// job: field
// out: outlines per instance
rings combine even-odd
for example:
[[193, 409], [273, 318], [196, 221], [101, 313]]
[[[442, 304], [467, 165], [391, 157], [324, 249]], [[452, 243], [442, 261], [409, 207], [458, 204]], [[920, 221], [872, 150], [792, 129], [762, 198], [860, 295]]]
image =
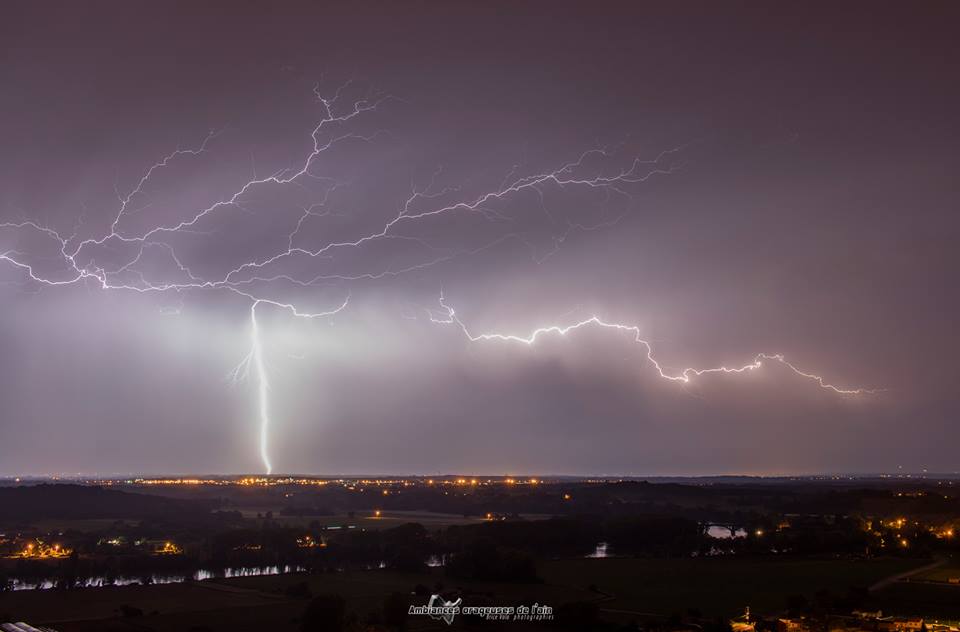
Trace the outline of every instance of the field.
[[60, 622], [102, 621], [121, 617], [120, 607], [127, 605], [142, 610], [145, 616], [136, 618], [140, 621], [155, 618], [157, 613], [167, 616], [202, 610], [227, 610], [274, 605], [279, 599], [271, 595], [260, 594], [255, 591], [234, 590], [208, 583], [191, 583], [187, 584], [118, 587], [65, 591], [24, 591], [12, 593], [0, 593], [0, 619], [52, 623], [58, 630], [87, 629], [88, 624], [80, 623], [78, 628]]
[[86, 519], [45, 519], [34, 521], [30, 524], [40, 532], [62, 531], [99, 532], [109, 531], [118, 522], [131, 524], [135, 524], [141, 521], [137, 518], [115, 519], [108, 518], [106, 519], [100, 518], [90, 518]]
[[956, 579], [960, 578], [960, 559], [954, 558], [949, 558], [941, 565], [937, 567], [917, 574], [910, 578], [913, 580], [949, 583], [951, 579]]
[[925, 561], [898, 559], [860, 560], [814, 559], [790, 560], [715, 557], [698, 559], [648, 560], [612, 558], [556, 561], [543, 564], [541, 573], [549, 583], [586, 587], [592, 584], [599, 590], [612, 596], [602, 608], [665, 616], [695, 608], [708, 618], [739, 614], [746, 605], [755, 611], [770, 612], [782, 610], [787, 596], [796, 594], [810, 596], [823, 588], [842, 595], [852, 586], [866, 587], [880, 579], [922, 565]]
[[[380, 516], [376, 516], [371, 512], [355, 512], [352, 517], [348, 514], [338, 514], [326, 516], [299, 516], [281, 515], [276, 507], [263, 507], [261, 508], [246, 508], [240, 511], [244, 518], [262, 524], [267, 511], [273, 510], [272, 523], [288, 526], [306, 527], [315, 521], [324, 526], [339, 526], [354, 525], [358, 528], [371, 529], [386, 529], [413, 522], [421, 524], [429, 530], [445, 528], [452, 525], [477, 524], [486, 521], [482, 516], [465, 517], [459, 514], [454, 514], [420, 511], [383, 510]], [[551, 516], [524, 513], [523, 518], [529, 520], [545, 519]]]
[[[598, 600], [607, 618], [623, 620], [662, 617], [697, 609], [706, 618], [738, 614], [747, 605], [758, 611], [776, 612], [783, 608], [786, 596], [800, 593], [809, 597], [822, 588], [843, 594], [849, 586], [867, 586], [880, 579], [927, 563], [919, 560], [796, 560], [719, 558], [658, 560], [609, 558], [552, 560], [539, 564], [543, 584], [501, 584], [452, 580], [440, 568], [421, 573], [401, 573], [384, 570], [243, 578], [170, 586], [129, 587], [50, 593], [25, 592], [0, 594], [0, 614], [39, 623], [55, 621], [44, 616], [54, 608], [57, 614], [55, 627], [63, 632], [98, 630], [184, 631], [189, 629], [241, 632], [248, 630], [297, 630], [296, 622], [307, 601], [287, 596], [286, 588], [305, 581], [313, 594], [338, 593], [347, 600], [349, 609], [362, 617], [379, 610], [385, 597], [393, 592], [411, 593], [419, 583], [433, 590], [438, 582], [446, 588], [482, 594], [497, 604], [537, 603], [555, 606], [570, 601]], [[901, 594], [903, 583], [883, 590], [883, 597], [896, 597], [908, 607], [912, 603]], [[145, 616], [121, 618], [118, 609], [125, 604], [141, 609]], [[432, 621], [411, 621], [411, 630], [438, 629]], [[944, 586], [954, 598], [960, 597], [960, 588]]]
[[[432, 588], [439, 582], [475, 593], [481, 593], [500, 603], [556, 603], [595, 598], [585, 590], [543, 584], [523, 585], [501, 585], [471, 582], [451, 582], [439, 570], [420, 574], [375, 570], [312, 575], [294, 575], [230, 579], [171, 586], [128, 587], [55, 593], [50, 591], [0, 594], [0, 616], [39, 623], [51, 623], [61, 632], [126, 631], [184, 632], [192, 629], [237, 632], [267, 630], [281, 632], [297, 630], [299, 617], [306, 606], [307, 600], [289, 597], [284, 593], [287, 587], [306, 581], [312, 593], [337, 593], [347, 600], [349, 609], [362, 617], [380, 611], [384, 598], [394, 592], [411, 593], [418, 583]], [[418, 618], [410, 622], [410, 630], [445, 629], [432, 620]], [[123, 618], [118, 611], [122, 604], [143, 610], [144, 616]], [[59, 613], [56, 620], [44, 616], [52, 607]], [[534, 631], [539, 627], [527, 625], [523, 629]]]
[[875, 595], [876, 603], [886, 611], [891, 612], [924, 616], [929, 619], [934, 618], [955, 620], [960, 619], [960, 586], [942, 583], [910, 581], [911, 582], [898, 582], [881, 590]]
[[956, 620], [960, 618], [960, 583], [950, 583], [950, 578], [960, 578], [960, 560], [952, 556], [939, 566], [911, 575], [908, 581], [897, 582], [878, 591], [875, 597], [878, 604], [890, 611]]

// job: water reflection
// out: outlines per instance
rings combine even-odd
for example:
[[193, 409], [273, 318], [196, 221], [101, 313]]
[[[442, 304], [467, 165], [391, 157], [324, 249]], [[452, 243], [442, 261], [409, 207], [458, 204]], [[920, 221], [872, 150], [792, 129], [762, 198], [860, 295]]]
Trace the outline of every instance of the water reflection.
[[744, 529], [740, 528], [733, 530], [726, 526], [718, 525], [710, 525], [707, 530], [707, 535], [717, 539], [729, 539], [742, 537], [746, 537], [747, 533]]
[[585, 557], [589, 558], [605, 558], [609, 557], [608, 544], [607, 542], [599, 542], [594, 550], [595, 551]]
[[[201, 569], [189, 575], [183, 574], [153, 574], [135, 577], [121, 576], [113, 578], [107, 578], [102, 576], [92, 577], [77, 581], [74, 586], [84, 588], [93, 588], [150, 584], [174, 584], [218, 578], [249, 577], [285, 574], [306, 571], [305, 567], [290, 565], [259, 567], [241, 567], [218, 570]], [[8, 588], [15, 591], [26, 590], [38, 590], [53, 589], [56, 585], [55, 581], [48, 579], [33, 581], [24, 580], [13, 578], [8, 582]]]

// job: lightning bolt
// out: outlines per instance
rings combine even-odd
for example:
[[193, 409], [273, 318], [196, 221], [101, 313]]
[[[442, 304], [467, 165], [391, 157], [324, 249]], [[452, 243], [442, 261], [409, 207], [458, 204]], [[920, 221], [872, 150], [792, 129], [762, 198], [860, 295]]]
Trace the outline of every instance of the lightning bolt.
[[298, 318], [324, 318], [338, 313], [347, 307], [349, 300], [349, 295], [341, 305], [331, 310], [317, 313], [306, 313], [298, 311], [292, 304], [282, 303], [265, 299], [253, 299], [250, 308], [250, 349], [242, 361], [231, 373], [232, 381], [236, 383], [243, 379], [251, 379], [256, 382], [257, 405], [259, 426], [259, 452], [266, 474], [272, 474], [273, 470], [268, 449], [270, 418], [270, 381], [265, 362], [262, 337], [256, 313], [257, 305], [272, 305], [286, 309]]
[[[469, 194], [461, 187], [436, 188], [439, 168], [424, 188], [411, 184], [409, 195], [374, 228], [345, 239], [317, 242], [307, 236], [305, 228], [311, 221], [334, 213], [329, 206], [331, 196], [350, 185], [317, 172], [319, 157], [348, 142], [372, 144], [388, 133], [382, 130], [360, 135], [349, 126], [399, 98], [367, 92], [351, 101], [346, 95], [358, 87], [348, 81], [326, 97], [317, 85], [313, 92], [321, 114], [309, 133], [310, 149], [292, 166], [263, 177], [254, 174], [222, 197], [185, 215], [180, 221], [154, 223], [137, 233], [127, 228], [129, 217], [146, 213], [150, 203], [141, 203], [152, 179], [176, 162], [194, 159], [211, 151], [220, 132], [212, 131], [197, 146], [174, 149], [146, 169], [125, 195], [116, 190], [117, 209], [110, 213], [109, 226], [99, 235], [80, 238], [80, 231], [88, 226], [82, 217], [69, 236], [30, 218], [0, 223], [0, 236], [33, 234], [52, 241], [61, 269], [44, 271], [37, 261], [49, 261], [49, 255], [35, 255], [13, 247], [0, 251], [0, 260], [22, 273], [26, 281], [42, 288], [90, 283], [102, 290], [150, 293], [226, 292], [249, 301], [249, 351], [231, 374], [233, 381], [249, 380], [256, 384], [259, 454], [267, 474], [273, 471], [268, 445], [271, 424], [270, 379], [258, 309], [273, 307], [301, 319], [324, 319], [346, 310], [351, 296], [347, 290], [343, 302], [325, 311], [307, 311], [294, 302], [283, 301], [266, 292], [282, 283], [304, 288], [331, 285], [348, 285], [391, 278], [435, 267], [459, 258], [470, 257], [512, 241], [528, 246], [535, 262], [543, 263], [575, 232], [593, 231], [613, 226], [629, 213], [627, 209], [591, 222], [559, 217], [546, 205], [545, 194], [549, 189], [563, 193], [572, 189], [600, 194], [602, 207], [632, 201], [631, 189], [655, 177], [671, 175], [680, 166], [679, 157], [686, 145], [666, 150], [646, 160], [633, 156], [624, 161], [608, 148], [589, 149], [554, 169], [522, 175], [520, 165], [513, 166], [498, 185]], [[315, 194], [307, 182], [323, 188], [318, 200], [305, 206], [296, 221], [276, 229], [286, 237], [284, 246], [259, 258], [251, 256], [218, 277], [195, 274], [169, 239], [175, 235], [203, 233], [202, 223], [219, 217], [229, 208], [244, 210], [253, 192], [262, 187], [295, 187]], [[822, 377], [799, 370], [780, 355], [757, 354], [752, 362], [739, 367], [689, 368], [669, 374], [654, 357], [650, 343], [641, 338], [639, 327], [607, 322], [595, 316], [569, 325], [538, 328], [527, 336], [493, 333], [473, 335], [440, 297], [446, 315], [432, 320], [458, 325], [469, 340], [511, 342], [531, 345], [543, 335], [565, 335], [588, 326], [627, 332], [646, 350], [646, 359], [663, 379], [684, 383], [707, 373], [741, 373], [758, 369], [766, 362], [779, 362], [797, 374], [841, 395], [875, 392], [867, 389], [844, 389], [826, 382]], [[441, 246], [407, 232], [442, 216], [461, 214], [478, 217], [495, 227], [508, 226], [517, 219], [501, 206], [509, 200], [522, 200], [531, 195], [548, 228], [555, 231], [552, 250], [541, 254], [524, 232], [505, 230], [481, 244], [469, 248]], [[322, 270], [345, 252], [355, 252], [387, 240], [410, 247], [418, 259], [402, 265], [378, 265], [378, 269], [350, 272]], [[149, 278], [142, 264], [152, 252], [164, 257], [170, 268], [157, 279]], [[112, 267], [97, 263], [98, 248], [123, 252], [131, 250], [124, 260]], [[305, 274], [288, 272], [282, 265], [299, 258], [322, 268]], [[619, 160], [622, 166], [613, 168], [596, 166]]]
[[642, 338], [639, 326], [605, 321], [595, 316], [566, 325], [553, 325], [536, 328], [527, 336], [513, 334], [493, 333], [473, 334], [457, 315], [454, 309], [446, 303], [441, 293], [439, 302], [446, 316], [437, 317], [428, 312], [430, 320], [435, 323], [456, 325], [470, 342], [493, 341], [516, 343], [528, 346], [534, 345], [539, 338], [550, 335], [565, 336], [582, 328], [593, 327], [632, 334], [632, 341], [643, 348], [646, 361], [652, 366], [660, 378], [675, 382], [690, 383], [693, 378], [713, 373], [740, 374], [758, 370], [763, 367], [765, 362], [773, 362], [781, 364], [800, 377], [813, 381], [820, 387], [842, 395], [852, 395], [875, 394], [883, 389], [851, 388], [842, 388], [827, 382], [821, 376], [803, 371], [785, 359], [784, 355], [762, 353], [755, 355], [751, 361], [740, 366], [729, 367], [725, 366], [702, 368], [688, 367], [674, 373], [668, 372], [654, 356], [653, 348], [650, 342]]
[[262, 343], [260, 337], [259, 328], [256, 317], [256, 308], [259, 303], [255, 300], [250, 309], [251, 323], [251, 359], [256, 373], [259, 417], [260, 421], [260, 453], [267, 475], [272, 474], [272, 467], [268, 452], [268, 434], [270, 419], [270, 411], [268, 395], [270, 386], [263, 359]]

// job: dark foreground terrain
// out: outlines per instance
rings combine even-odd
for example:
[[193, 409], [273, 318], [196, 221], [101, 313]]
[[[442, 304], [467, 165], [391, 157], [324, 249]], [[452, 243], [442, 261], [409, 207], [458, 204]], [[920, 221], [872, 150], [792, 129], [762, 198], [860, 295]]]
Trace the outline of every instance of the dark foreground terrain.
[[[776, 628], [778, 619], [802, 622], [803, 629], [838, 628], [835, 618], [866, 610], [923, 618], [929, 623], [960, 618], [960, 561], [953, 529], [960, 529], [960, 511], [951, 480], [694, 480], [686, 482], [593, 481], [450, 477], [433, 479], [187, 479], [86, 482], [82, 484], [21, 483], [0, 488], [0, 621], [25, 621], [62, 631], [427, 630], [431, 629], [724, 630], [749, 605], [754, 629]], [[461, 613], [448, 623], [408, 610], [428, 603], [433, 594], [465, 606], [549, 606], [550, 616], [531, 621], [491, 621]], [[883, 618], [857, 629], [886, 630]]]

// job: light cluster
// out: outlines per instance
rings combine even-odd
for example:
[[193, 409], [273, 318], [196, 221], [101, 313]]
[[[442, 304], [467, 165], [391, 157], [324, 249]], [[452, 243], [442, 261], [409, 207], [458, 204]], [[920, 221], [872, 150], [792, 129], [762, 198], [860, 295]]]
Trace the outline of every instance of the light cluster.
[[33, 559], [60, 559], [69, 557], [74, 552], [70, 549], [59, 544], [50, 544], [38, 539], [38, 540], [26, 542], [21, 550], [11, 556], [14, 558]]

